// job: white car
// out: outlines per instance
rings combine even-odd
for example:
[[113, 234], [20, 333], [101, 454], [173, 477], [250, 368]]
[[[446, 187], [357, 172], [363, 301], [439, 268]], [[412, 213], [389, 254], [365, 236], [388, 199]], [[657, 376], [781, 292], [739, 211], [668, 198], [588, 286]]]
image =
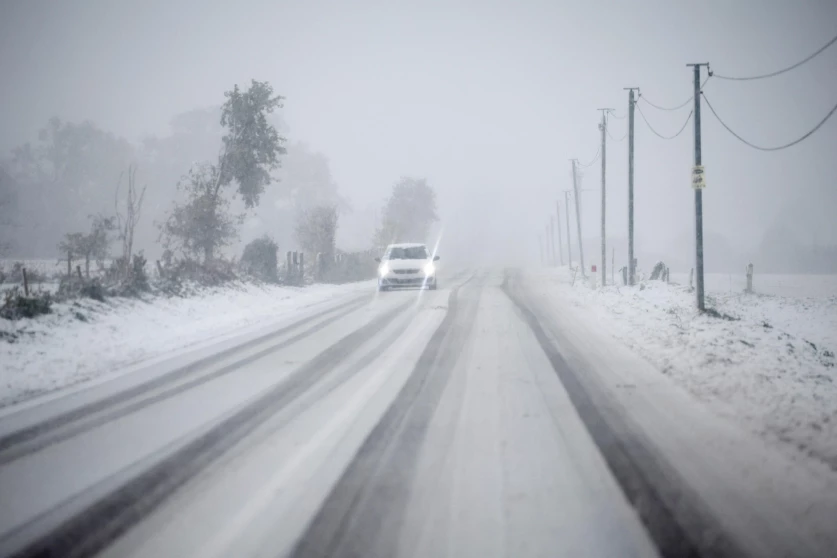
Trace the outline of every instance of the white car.
[[385, 291], [395, 288], [419, 287], [437, 290], [436, 266], [435, 262], [439, 260], [438, 256], [432, 255], [424, 244], [414, 243], [390, 244], [382, 258], [375, 258], [379, 262], [378, 275], [378, 291]]

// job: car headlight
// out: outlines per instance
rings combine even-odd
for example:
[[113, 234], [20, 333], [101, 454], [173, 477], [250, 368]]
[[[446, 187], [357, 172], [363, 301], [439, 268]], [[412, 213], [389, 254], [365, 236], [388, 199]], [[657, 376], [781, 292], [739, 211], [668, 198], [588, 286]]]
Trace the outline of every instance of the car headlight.
[[431, 262], [424, 267], [424, 272], [426, 276], [430, 276], [434, 274], [436, 270], [435, 265]]
[[379, 273], [381, 277], [385, 276], [390, 272], [389, 267], [387, 263], [383, 263], [379, 268]]

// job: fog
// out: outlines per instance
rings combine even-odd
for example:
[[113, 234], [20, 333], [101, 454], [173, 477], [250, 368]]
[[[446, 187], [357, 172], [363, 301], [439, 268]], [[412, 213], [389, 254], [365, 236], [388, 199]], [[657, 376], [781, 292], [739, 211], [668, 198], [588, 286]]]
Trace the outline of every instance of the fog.
[[[368, 248], [382, 202], [401, 175], [425, 178], [438, 195], [440, 252], [444, 260], [470, 265], [537, 265], [539, 236], [564, 191], [572, 186], [570, 158], [589, 163], [599, 148], [599, 107], [616, 109], [608, 129], [617, 140], [626, 132], [627, 86], [637, 86], [652, 103], [675, 107], [693, 94], [690, 62], [709, 62], [717, 74], [748, 75], [773, 71], [803, 59], [833, 37], [837, 28], [837, 3], [829, 1], [603, 2], [446, 2], [134, 1], [4, 1], [0, 25], [0, 162], [17, 146], [34, 140], [52, 116], [74, 124], [87, 120], [138, 149], [152, 137], [178, 145], [172, 118], [196, 110], [212, 115], [233, 85], [267, 80], [286, 101], [275, 121], [291, 150], [298, 143], [326, 158], [334, 186], [347, 208], [341, 218], [337, 245], [351, 251]], [[704, 198], [707, 270], [740, 271], [750, 260], [779, 271], [813, 271], [787, 259], [801, 250], [815, 250], [837, 272], [837, 157], [837, 118], [797, 146], [778, 152], [759, 152], [743, 144], [723, 129], [704, 103], [702, 112], [703, 160], [708, 178]], [[673, 269], [686, 270], [692, 265], [695, 197], [689, 183], [693, 154], [692, 124], [675, 141], [657, 139], [636, 113], [636, 243], [641, 268], [663, 257]], [[704, 91], [722, 118], [746, 139], [765, 147], [789, 142], [811, 129], [831, 109], [837, 97], [837, 45], [800, 68], [772, 79], [747, 82], [710, 80]], [[618, 268], [626, 262], [627, 210], [627, 142], [607, 139], [607, 230]], [[167, 210], [185, 156], [179, 151], [178, 165], [164, 171], [135, 154], [150, 200], [138, 246], [155, 255], [155, 222]], [[598, 259], [601, 175], [598, 163], [584, 170], [583, 232], [588, 266]], [[681, 127], [691, 108], [665, 113], [643, 105], [644, 114], [660, 133], [671, 136]], [[39, 254], [14, 253], [18, 257], [46, 257], [63, 232], [24, 222], [4, 234], [44, 234]], [[285, 226], [262, 207], [248, 217], [240, 241]], [[211, 143], [195, 148], [194, 158], [211, 157], [218, 149]], [[97, 202], [96, 212], [114, 206], [110, 189]], [[115, 185], [125, 160], [108, 169]]]

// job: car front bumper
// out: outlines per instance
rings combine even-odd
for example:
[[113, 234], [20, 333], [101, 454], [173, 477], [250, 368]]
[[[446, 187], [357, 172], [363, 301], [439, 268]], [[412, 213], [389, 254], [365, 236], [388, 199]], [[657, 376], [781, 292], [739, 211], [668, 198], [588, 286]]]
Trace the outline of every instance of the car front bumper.
[[436, 279], [435, 274], [427, 276], [423, 274], [414, 276], [408, 275], [389, 274], [379, 279], [379, 287], [396, 288], [408, 288], [423, 287], [435, 285]]

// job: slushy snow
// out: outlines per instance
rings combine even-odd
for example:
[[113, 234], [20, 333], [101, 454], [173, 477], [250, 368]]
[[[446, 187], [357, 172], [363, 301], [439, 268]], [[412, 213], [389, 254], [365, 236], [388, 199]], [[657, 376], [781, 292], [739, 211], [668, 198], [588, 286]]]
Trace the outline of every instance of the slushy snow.
[[[801, 296], [802, 287], [791, 289], [789, 277], [781, 282], [794, 293], [793, 297], [737, 291], [717, 291], [707, 293], [706, 306], [718, 312], [716, 316], [699, 314], [696, 309], [694, 292], [687, 286], [648, 280], [635, 287], [611, 286], [595, 291], [579, 277], [571, 288], [571, 272], [564, 269], [546, 272], [556, 285], [554, 293], [589, 317], [595, 317], [602, 329], [635, 351], [719, 414], [733, 419], [755, 432], [826, 463], [837, 471], [837, 297], [822, 289], [817, 290], [818, 298]], [[816, 283], [837, 282], [837, 277], [818, 277]], [[813, 283], [804, 277], [800, 284]]]
[[53, 304], [53, 313], [35, 318], [12, 321], [0, 319], [0, 407], [68, 386], [91, 380], [153, 358], [213, 343], [242, 331], [267, 327], [301, 309], [354, 293], [371, 292], [374, 287], [368, 282], [343, 285], [314, 285], [302, 288], [236, 283], [220, 287], [203, 289], [198, 294], [186, 298], [154, 296], [143, 300], [127, 298], [109, 298], [104, 302], [82, 299]]

